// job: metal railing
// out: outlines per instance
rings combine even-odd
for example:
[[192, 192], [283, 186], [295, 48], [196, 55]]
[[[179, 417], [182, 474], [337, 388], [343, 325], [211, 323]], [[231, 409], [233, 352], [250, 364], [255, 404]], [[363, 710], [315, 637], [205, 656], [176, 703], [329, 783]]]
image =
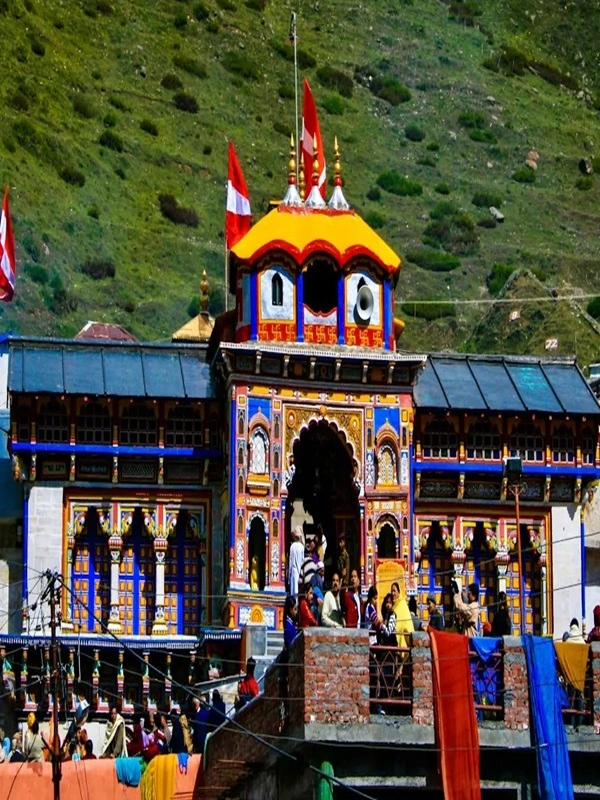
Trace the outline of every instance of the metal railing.
[[378, 646], [370, 647], [369, 667], [370, 671], [370, 699], [371, 713], [382, 713], [398, 715], [410, 715], [412, 711], [413, 692], [412, 687], [412, 671], [411, 650], [407, 647]]
[[503, 653], [499, 650], [493, 652], [484, 660], [471, 645], [470, 654], [470, 661], [475, 707], [478, 721], [501, 721], [504, 716]]

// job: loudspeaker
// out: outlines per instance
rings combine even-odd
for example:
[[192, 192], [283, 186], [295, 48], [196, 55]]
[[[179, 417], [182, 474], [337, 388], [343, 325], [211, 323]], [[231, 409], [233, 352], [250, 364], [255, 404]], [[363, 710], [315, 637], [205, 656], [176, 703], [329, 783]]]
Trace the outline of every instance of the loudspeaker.
[[357, 316], [361, 322], [368, 322], [373, 314], [374, 306], [374, 301], [373, 294], [367, 285], [362, 285], [358, 291], [355, 310]]

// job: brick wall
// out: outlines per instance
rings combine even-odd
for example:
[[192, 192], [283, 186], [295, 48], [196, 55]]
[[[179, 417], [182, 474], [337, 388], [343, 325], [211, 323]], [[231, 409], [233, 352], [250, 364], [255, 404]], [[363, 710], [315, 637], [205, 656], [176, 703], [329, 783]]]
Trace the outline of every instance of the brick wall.
[[412, 722], [416, 724], [433, 726], [434, 722], [433, 691], [432, 680], [432, 662], [429, 636], [425, 633], [415, 632], [413, 636], [413, 644], [411, 652], [413, 693]]
[[528, 729], [530, 716], [529, 707], [528, 684], [526, 660], [521, 637], [504, 637], [504, 656], [503, 660], [504, 680], [504, 727], [516, 730], [523, 730]]
[[[312, 628], [306, 630], [293, 643], [290, 653], [290, 687], [292, 727], [299, 721], [294, 710], [295, 698], [304, 698], [303, 723], [367, 723], [369, 716], [369, 643], [367, 630]], [[303, 662], [303, 669], [298, 668]]]

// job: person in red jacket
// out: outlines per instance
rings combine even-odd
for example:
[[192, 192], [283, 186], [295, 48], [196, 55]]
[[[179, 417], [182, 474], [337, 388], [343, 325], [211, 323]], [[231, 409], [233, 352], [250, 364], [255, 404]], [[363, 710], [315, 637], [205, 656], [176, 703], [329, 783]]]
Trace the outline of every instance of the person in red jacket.
[[299, 607], [298, 624], [299, 628], [304, 628], [318, 626], [318, 622], [311, 609], [311, 605], [313, 601], [313, 587], [309, 584], [306, 583], [304, 593], [300, 601]]
[[362, 602], [360, 590], [360, 581], [357, 569], [352, 569], [350, 575], [350, 587], [342, 590], [342, 595], [341, 599], [342, 611], [345, 627], [353, 628], [357, 628], [361, 627], [362, 619]]

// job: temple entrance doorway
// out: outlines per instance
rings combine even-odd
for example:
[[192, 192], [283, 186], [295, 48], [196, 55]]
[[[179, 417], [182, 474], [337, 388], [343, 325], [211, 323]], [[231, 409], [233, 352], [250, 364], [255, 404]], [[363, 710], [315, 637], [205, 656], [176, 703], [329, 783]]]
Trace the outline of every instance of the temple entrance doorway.
[[360, 575], [361, 542], [360, 513], [358, 499], [358, 490], [354, 480], [356, 468], [350, 448], [335, 428], [325, 421], [312, 423], [301, 432], [293, 447], [294, 474], [288, 489], [288, 498], [286, 506], [286, 551], [289, 552], [293, 519], [303, 521], [305, 538], [309, 539], [317, 534], [320, 525], [327, 540], [327, 549], [325, 555], [325, 573], [328, 582], [337, 564], [339, 536], [344, 533], [350, 560], [350, 569], [357, 568]]

